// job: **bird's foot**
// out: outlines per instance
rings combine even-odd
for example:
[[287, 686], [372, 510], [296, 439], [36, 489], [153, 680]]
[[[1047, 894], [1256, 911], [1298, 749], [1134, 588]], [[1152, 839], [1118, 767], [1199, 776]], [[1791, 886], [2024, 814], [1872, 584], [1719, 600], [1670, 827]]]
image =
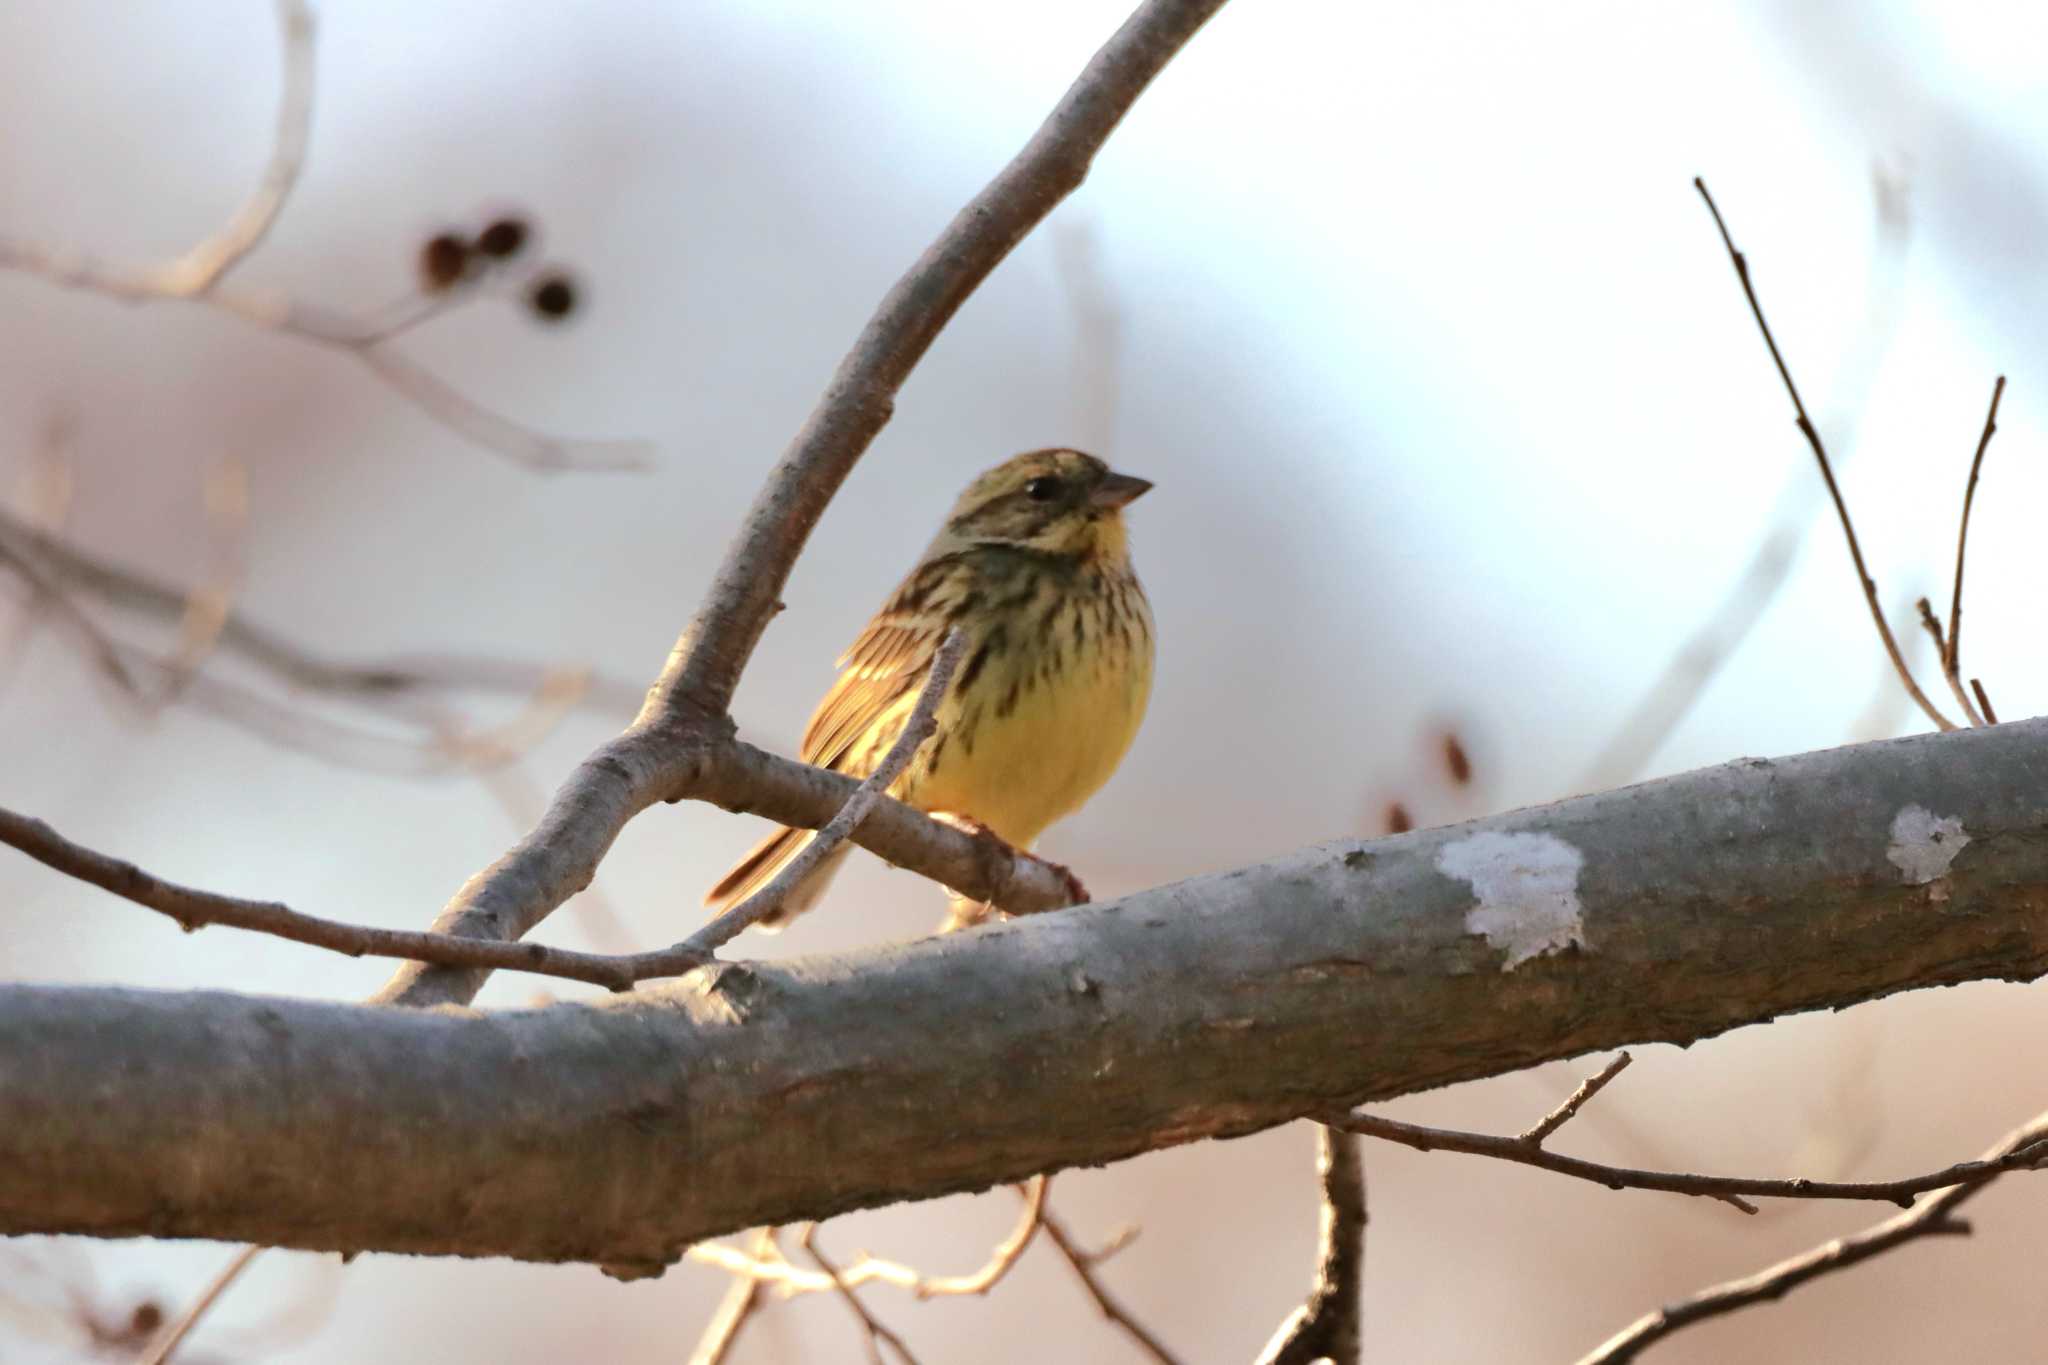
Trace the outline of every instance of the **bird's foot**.
[[1091, 897], [1085, 885], [1071, 869], [1064, 865], [1012, 844], [984, 823], [970, 816], [944, 811], [928, 812], [932, 818], [993, 846], [1011, 859], [1027, 859], [1040, 863], [1053, 871], [1063, 882], [1068, 894], [1070, 904], [1090, 903]]

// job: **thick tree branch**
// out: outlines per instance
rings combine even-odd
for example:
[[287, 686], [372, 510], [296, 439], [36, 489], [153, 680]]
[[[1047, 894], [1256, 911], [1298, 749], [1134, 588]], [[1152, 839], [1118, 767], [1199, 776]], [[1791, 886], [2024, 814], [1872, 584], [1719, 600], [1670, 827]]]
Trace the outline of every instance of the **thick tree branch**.
[[971, 1189], [1207, 1137], [1237, 1135], [1337, 1108], [1630, 1043], [1693, 1040], [1792, 1010], [1838, 1007], [1903, 989], [1987, 978], [2033, 979], [2048, 967], [2048, 720], [1766, 760], [1746, 760], [1616, 792], [1364, 844], [1347, 841], [1123, 899], [862, 954], [720, 966], [604, 1003], [505, 1013], [395, 1010], [212, 994], [11, 987], [0, 999], [0, 1231], [237, 1238], [305, 1248], [494, 1255], [660, 1267], [706, 1236]]
[[1218, 9], [1224, 0], [1146, 0], [1095, 55], [1019, 154], [967, 204], [881, 302], [753, 504], [698, 613], [683, 633], [649, 705], [716, 715], [726, 711], [744, 668], [812, 528], [865, 449], [893, 414], [895, 395], [945, 325], [998, 264], [1084, 180], [1096, 154], [1155, 76]]
[[[755, 500], [694, 619], [685, 627], [634, 725], [584, 763], [563, 785], [534, 832], [464, 886], [433, 925], [439, 932], [491, 938], [520, 938], [587, 882], [626, 822], [653, 803], [695, 797], [733, 806], [760, 801], [763, 794], [743, 780], [731, 746], [727, 710], [743, 668], [777, 605], [789, 572], [828, 502], [893, 412], [894, 395], [954, 313], [1025, 235], [1082, 182], [1094, 157], [1135, 100], [1224, 0], [1146, 0], [1089, 63], [1021, 152], [958, 215], [885, 297]], [[484, 978], [478, 970], [408, 969], [393, 978], [379, 999], [408, 1005], [459, 1002], [472, 998]], [[955, 891], [987, 901], [978, 892], [941, 876]], [[992, 856], [985, 850], [973, 858], [986, 869]]]

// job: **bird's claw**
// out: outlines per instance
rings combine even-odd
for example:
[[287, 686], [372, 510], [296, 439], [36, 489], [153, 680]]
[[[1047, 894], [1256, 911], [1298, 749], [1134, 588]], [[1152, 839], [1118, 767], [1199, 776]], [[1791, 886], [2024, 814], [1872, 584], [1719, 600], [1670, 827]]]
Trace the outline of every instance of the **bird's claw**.
[[972, 837], [989, 843], [1013, 860], [1027, 860], [1039, 863], [1050, 869], [1062, 882], [1068, 895], [1068, 904], [1088, 904], [1092, 899], [1085, 885], [1071, 869], [1064, 865], [1013, 845], [987, 825], [971, 816], [945, 811], [928, 812], [933, 819], [957, 829]]

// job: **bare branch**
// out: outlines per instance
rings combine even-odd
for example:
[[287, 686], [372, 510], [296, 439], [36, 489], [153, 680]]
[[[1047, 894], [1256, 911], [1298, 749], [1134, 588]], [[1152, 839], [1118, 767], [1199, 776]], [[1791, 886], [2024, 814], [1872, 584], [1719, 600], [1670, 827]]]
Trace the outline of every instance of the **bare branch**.
[[541, 431], [516, 421], [463, 395], [428, 369], [377, 341], [346, 347], [373, 374], [448, 429], [479, 446], [499, 453], [537, 472], [629, 472], [645, 470], [652, 464], [652, 443], [638, 439], [570, 437]]
[[49, 867], [177, 920], [189, 932], [212, 923], [246, 929], [353, 956], [379, 956], [471, 967], [525, 970], [627, 990], [635, 980], [625, 959], [527, 943], [462, 938], [425, 932], [353, 925], [303, 914], [277, 902], [254, 901], [196, 890], [162, 880], [125, 861], [113, 859], [65, 839], [43, 821], [0, 808], [0, 843], [8, 844]]
[[[696, 615], [682, 633], [634, 725], [585, 761], [560, 788], [535, 829], [490, 867], [471, 878], [436, 919], [436, 930], [468, 937], [518, 938], [584, 885], [628, 821], [655, 802], [695, 798], [770, 815], [785, 824], [818, 829], [831, 814], [803, 816], [767, 809], [803, 781], [819, 793], [824, 774], [799, 780], [789, 768], [770, 774], [766, 756], [732, 743], [728, 707], [746, 661], [775, 609], [794, 562], [828, 502], [893, 411], [894, 395], [948, 320], [1017, 243], [1081, 182], [1096, 153], [1151, 80], [1221, 5], [1223, 0], [1145, 0], [1086, 67], [1023, 150], [962, 210], [883, 300], [752, 506]], [[879, 839], [858, 841], [970, 897], [1012, 911], [1068, 904], [1072, 890], [1049, 864], [992, 849], [989, 844], [923, 819], [917, 837], [883, 805], [868, 822]], [[483, 983], [482, 972], [407, 967], [389, 981], [379, 999], [415, 1005], [467, 1001]], [[941, 847], [952, 870], [937, 865]]]
[[1970, 725], [1979, 727], [1985, 723], [1962, 685], [1960, 677], [1948, 661], [1949, 647], [1939, 620], [1934, 614], [1930, 600], [1924, 596], [1917, 599], [1916, 606], [1922, 625], [1934, 644], [1938, 664], [1949, 687]]
[[1143, 1353], [1158, 1365], [1179, 1365], [1178, 1358], [1118, 1300], [1104, 1286], [1094, 1271], [1102, 1253], [1090, 1253], [1082, 1248], [1060, 1220], [1048, 1211], [1043, 1218], [1046, 1236], [1059, 1251], [1100, 1314], [1110, 1323], [1126, 1334]]
[[[889, 948], [794, 961], [715, 964], [678, 981], [588, 1003], [522, 1012], [416, 1011], [222, 995], [0, 986], [0, 1231], [232, 1238], [314, 1249], [486, 1254], [657, 1268], [705, 1237], [1028, 1178], [1607, 1048], [1698, 1039], [1794, 1010], [1837, 1007], [1910, 988], [2048, 972], [2048, 719], [1716, 767], [1712, 770], [1378, 842], [1345, 841], [1184, 884]], [[1447, 868], [1502, 846], [1570, 850], [1575, 943]], [[1968, 1167], [1878, 1188], [1719, 1187], [1720, 1192], [1877, 1197], [1971, 1175]], [[1939, 846], [1893, 818], [1910, 805], [1942, 818]], [[1429, 1017], [1432, 1029], [1379, 1042], [1388, 1017]], [[460, 1219], [419, 1216], [462, 1189]], [[816, 1161], [815, 1133], [833, 1133], [834, 1160]], [[618, 1198], [617, 1171], [636, 1172], [631, 1200]]]
[[1538, 1122], [1517, 1137], [1517, 1142], [1538, 1147], [1579, 1112], [1582, 1107], [1633, 1061], [1629, 1053], [1621, 1052], [1599, 1072], [1585, 1081], [1564, 1101]]
[[1916, 1195], [2012, 1170], [2037, 1169], [2048, 1156], [2047, 1144], [1991, 1161], [1967, 1161], [1917, 1176], [1882, 1182], [1832, 1182], [1801, 1178], [1777, 1179], [1714, 1176], [1614, 1166], [1553, 1153], [1525, 1137], [1502, 1137], [1413, 1124], [1357, 1113], [1327, 1120], [1345, 1130], [1394, 1142], [1425, 1152], [1440, 1150], [1497, 1158], [1596, 1183], [1610, 1189], [1641, 1189], [1703, 1197], [1731, 1203], [1748, 1213], [1756, 1212], [1747, 1197], [1860, 1200], [1910, 1204]]
[[164, 1365], [208, 1311], [239, 1278], [265, 1248], [252, 1245], [242, 1248], [179, 1317], [165, 1324], [135, 1360], [135, 1365]]
[[683, 974], [709, 962], [716, 949], [772, 911], [808, 871], [859, 829], [935, 727], [935, 712], [964, 651], [964, 637], [955, 630], [942, 642], [911, 714], [890, 751], [800, 855], [772, 881], [738, 907], [672, 947], [633, 954], [603, 955], [528, 943], [352, 925], [300, 913], [280, 903], [244, 900], [176, 885], [62, 838], [45, 822], [0, 808], [0, 839], [50, 867], [176, 919], [188, 932], [213, 923], [255, 931], [354, 956], [382, 956], [452, 967], [518, 970], [582, 981], [624, 991], [639, 981]]
[[54, 583], [32, 557], [22, 554], [4, 528], [0, 528], [0, 563], [11, 567], [31, 591], [32, 604], [51, 612], [79, 642], [83, 650], [122, 698], [139, 707], [144, 691], [118, 646]]
[[768, 882], [744, 901], [709, 922], [676, 949], [702, 960], [752, 925], [773, 914], [802, 882], [859, 828], [936, 727], [936, 710], [964, 653], [966, 638], [958, 628], [950, 630], [937, 649], [910, 716], [877, 767], [864, 779], [834, 817]]
[[1362, 1357], [1362, 1279], [1367, 1222], [1366, 1185], [1357, 1136], [1318, 1124], [1318, 1168], [1321, 1190], [1317, 1275], [1305, 1303], [1284, 1321], [1259, 1356], [1257, 1365], [1310, 1365], [1326, 1361], [1338, 1365], [1355, 1365]]
[[[750, 1253], [719, 1242], [702, 1242], [688, 1248], [688, 1258], [712, 1265], [739, 1277], [779, 1286], [787, 1295], [822, 1292], [841, 1286], [856, 1288], [872, 1282], [884, 1282], [905, 1290], [919, 1300], [940, 1297], [985, 1295], [1004, 1279], [1030, 1245], [1043, 1220], [1048, 1177], [1040, 1175], [1020, 1186], [1025, 1202], [1017, 1225], [976, 1271], [956, 1276], [928, 1277], [905, 1263], [879, 1258], [864, 1252], [837, 1273], [837, 1282], [824, 1274], [804, 1271], [780, 1255], [773, 1246]], [[1090, 1262], [1102, 1260], [1104, 1254], [1095, 1254]]]
[[892, 415], [896, 393], [959, 307], [1021, 240], [1082, 183], [1096, 154], [1146, 87], [1218, 9], [1224, 0], [1145, 0], [1088, 64], [1022, 151], [962, 210], [881, 302], [755, 501], [695, 618], [685, 630], [650, 700], [650, 712], [722, 715], [812, 527], [863, 452]]
[[1994, 725], [1999, 723], [1997, 715], [1980, 679], [1973, 678], [1970, 683], [1986, 723]]
[[384, 346], [397, 332], [440, 311], [440, 300], [422, 300], [404, 312], [402, 323], [375, 316], [359, 317], [299, 301], [277, 290], [238, 290], [226, 285], [223, 278], [263, 241], [283, 210], [304, 163], [313, 102], [314, 19], [302, 0], [277, 0], [284, 55], [277, 125], [267, 168], [258, 187], [221, 229], [169, 263], [152, 267], [124, 267], [100, 263], [80, 254], [26, 240], [0, 237], [0, 268], [38, 275], [58, 286], [93, 291], [125, 302], [174, 301], [203, 304], [262, 327], [352, 355], [388, 385], [457, 435], [539, 471], [646, 468], [651, 452], [648, 442], [562, 438], [534, 430], [466, 399], [433, 374]]
[[877, 1319], [860, 1299], [856, 1291], [845, 1282], [836, 1266], [815, 1243], [816, 1224], [807, 1222], [798, 1235], [799, 1247], [806, 1252], [829, 1278], [834, 1289], [858, 1318], [864, 1330], [864, 1343], [872, 1365], [884, 1365], [878, 1342], [887, 1342], [907, 1365], [917, 1365], [916, 1358], [898, 1334]]
[[[368, 702], [395, 701], [422, 692], [463, 692], [528, 695], [541, 691], [556, 667], [474, 656], [415, 656], [360, 663], [324, 659], [271, 628], [230, 610], [220, 622], [217, 649], [240, 656], [293, 688]], [[0, 552], [12, 551], [7, 560], [32, 559], [48, 583], [84, 592], [114, 607], [172, 623], [182, 619], [193, 592], [96, 555], [25, 522], [0, 507]], [[631, 710], [641, 699], [643, 690], [619, 678], [592, 674], [580, 702], [615, 714]]]
[[1975, 1164], [1993, 1171], [1942, 1191], [1905, 1211], [1850, 1237], [1835, 1239], [1746, 1277], [1717, 1285], [1647, 1315], [1581, 1359], [1578, 1365], [1614, 1365], [1635, 1359], [1649, 1346], [1683, 1327], [1761, 1302], [1775, 1300], [1817, 1277], [1850, 1267], [1925, 1236], [1968, 1234], [1968, 1226], [1955, 1217], [1956, 1209], [1980, 1192], [2006, 1165], [2007, 1160], [2028, 1150], [2039, 1152], [2048, 1144], [2048, 1114], [2041, 1115], [2011, 1133]]
[[1711, 213], [1776, 369], [1796, 411], [1796, 424], [1814, 454], [1839, 519], [1873, 621], [1885, 649], [1907, 692], [1938, 729], [1946, 731], [1956, 728], [1926, 697], [1909, 670], [1878, 601], [1876, 585], [1868, 572], [1854, 528], [1817, 429], [1811, 421], [1788, 368], [1770, 330], [1753, 287], [1745, 255], [1737, 249], [1704, 181], [1696, 176], [1694, 184]]
[[271, 155], [260, 184], [219, 233], [198, 244], [158, 273], [157, 288], [168, 296], [193, 297], [207, 292], [266, 238], [298, 180], [306, 155], [314, 93], [314, 16], [303, 0], [276, 0], [282, 45], [279, 105]]
[[[743, 1274], [735, 1276], [724, 1299], [706, 1327], [689, 1359], [688, 1365], [722, 1365], [744, 1326], [761, 1304], [762, 1280]], [[751, 1252], [754, 1257], [765, 1257], [776, 1251], [774, 1228], [764, 1228], [756, 1231]]]
[[[1782, 488], [1770, 521], [1743, 569], [1725, 590], [1718, 604], [1687, 636], [1576, 781], [1573, 791], [1605, 790], [1634, 781], [1748, 637], [1785, 585], [1812, 523], [1812, 501], [1819, 493], [1802, 467]], [[1857, 330], [1857, 343], [1835, 371], [1832, 400], [1834, 415], [1818, 422], [1835, 437], [1837, 465], [1852, 439], [1896, 323], [1903, 266], [1911, 236], [1908, 182], [1879, 166], [1873, 176], [1877, 241], [1869, 258], [1863, 319]]]

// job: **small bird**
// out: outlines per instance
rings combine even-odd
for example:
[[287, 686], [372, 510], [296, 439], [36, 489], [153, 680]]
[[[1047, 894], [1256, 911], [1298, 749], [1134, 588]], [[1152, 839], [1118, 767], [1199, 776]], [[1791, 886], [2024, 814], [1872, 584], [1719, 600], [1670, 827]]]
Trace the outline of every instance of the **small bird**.
[[[913, 807], [988, 830], [1018, 849], [1028, 849], [1048, 825], [1082, 806], [1116, 769], [1139, 728], [1150, 694], [1154, 649], [1151, 608], [1131, 566], [1123, 508], [1153, 486], [1076, 450], [1055, 448], [1023, 453], [982, 474], [963, 492], [922, 558], [839, 661], [840, 675], [810, 719], [799, 753], [804, 761], [858, 778], [872, 773], [907, 723], [938, 649], [955, 627], [965, 635], [961, 661], [935, 712], [936, 728], [889, 791]], [[784, 828], [762, 841], [709, 891], [704, 904], [723, 913], [763, 886], [815, 836], [810, 831]], [[824, 860], [762, 924], [776, 928], [814, 905], [851, 844]]]

